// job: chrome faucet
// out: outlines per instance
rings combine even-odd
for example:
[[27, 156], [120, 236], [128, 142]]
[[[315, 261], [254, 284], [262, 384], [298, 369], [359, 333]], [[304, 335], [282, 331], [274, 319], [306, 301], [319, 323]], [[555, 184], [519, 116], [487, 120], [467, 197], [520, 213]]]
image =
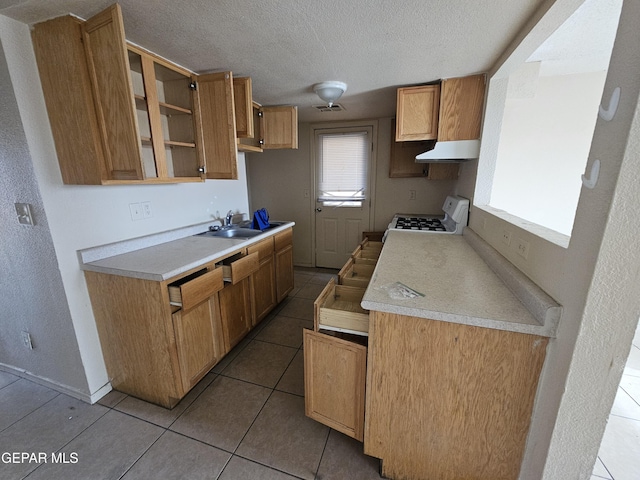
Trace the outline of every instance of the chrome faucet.
[[232, 220], [234, 215], [232, 209], [231, 211], [230, 209], [225, 218], [225, 224], [226, 226], [230, 226], [232, 224]]

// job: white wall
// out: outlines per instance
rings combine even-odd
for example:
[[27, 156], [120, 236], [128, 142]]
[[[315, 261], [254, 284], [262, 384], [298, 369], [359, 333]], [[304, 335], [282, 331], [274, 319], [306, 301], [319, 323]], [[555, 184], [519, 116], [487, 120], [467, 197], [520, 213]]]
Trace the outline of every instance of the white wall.
[[[273, 220], [282, 219], [295, 221], [294, 234], [294, 264], [307, 266], [314, 265], [313, 215], [312, 211], [313, 193], [314, 189], [312, 184], [311, 125], [302, 122], [299, 126], [299, 150], [274, 150], [248, 155], [247, 166], [251, 195], [251, 209], [267, 208]], [[389, 178], [389, 169], [391, 141], [391, 118], [378, 119], [378, 134], [374, 206], [373, 231], [384, 231], [395, 213], [411, 213], [442, 214], [442, 206], [447, 195], [453, 193], [456, 185], [456, 180], [427, 180], [423, 178]], [[416, 198], [410, 201], [410, 190], [416, 190]], [[304, 197], [304, 190], [310, 191], [309, 199]], [[336, 122], [326, 122], [330, 125]]]
[[[537, 397], [520, 479], [588, 479], [590, 475], [631, 342], [640, 311], [640, 253], [636, 247], [640, 228], [633, 211], [639, 200], [640, 107], [638, 103], [640, 88], [640, 59], [638, 22], [640, 18], [640, 3], [625, 1], [601, 104], [607, 105], [615, 86], [622, 89], [620, 106], [613, 121], [598, 119], [589, 156], [589, 166], [596, 157], [603, 161], [599, 181], [593, 190], [582, 187], [570, 243], [565, 248], [536, 234], [533, 228], [483, 206], [489, 200], [498, 148], [497, 142], [503, 121], [502, 113], [507, 91], [506, 85], [509, 68], [519, 64], [535, 49], [536, 39], [524, 38], [528, 34], [541, 34], [543, 39], [583, 2], [572, 0], [559, 0], [546, 3], [538, 18], [527, 26], [491, 72], [475, 195], [476, 206], [471, 221], [471, 227], [558, 301], [564, 308], [555, 340], [550, 342]], [[503, 228], [531, 243], [528, 261], [518, 256], [513, 245], [507, 246], [500, 240]], [[552, 13], [551, 17], [541, 17], [546, 10]]]
[[[244, 156], [239, 154], [239, 181], [223, 180], [192, 184], [124, 186], [69, 186], [62, 183], [39, 79], [28, 26], [0, 15], [0, 38], [4, 48], [19, 109], [49, 225], [57, 259], [88, 383], [88, 394], [93, 395], [106, 385], [108, 380], [92, 311], [83, 274], [80, 269], [76, 252], [81, 249], [145, 235], [222, 217], [231, 209], [237, 212], [249, 213]], [[153, 217], [145, 220], [131, 221], [129, 203], [151, 201]]]
[[570, 236], [581, 185], [580, 176], [584, 171], [597, 116], [598, 108], [606, 75], [604, 71], [558, 76], [542, 76], [537, 79], [534, 96], [523, 98], [514, 98], [509, 96], [506, 100], [490, 205], [564, 234]]

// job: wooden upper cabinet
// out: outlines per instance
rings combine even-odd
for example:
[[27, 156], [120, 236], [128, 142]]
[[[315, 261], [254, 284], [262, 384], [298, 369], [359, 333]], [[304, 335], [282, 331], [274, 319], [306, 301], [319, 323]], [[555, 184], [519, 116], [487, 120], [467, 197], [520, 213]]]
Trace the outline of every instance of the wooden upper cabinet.
[[440, 85], [428, 85], [402, 88], [397, 89], [397, 122], [396, 141], [406, 141], [427, 140], [436, 139], [438, 135], [438, 116], [440, 100]]
[[202, 141], [206, 165], [206, 178], [231, 179], [238, 179], [237, 164], [236, 131], [236, 122], [235, 118], [233, 77], [231, 72], [223, 72], [197, 76], [202, 128]]
[[253, 108], [252, 95], [252, 82], [250, 77], [233, 77], [233, 88], [235, 113], [236, 131], [237, 138], [252, 138], [254, 135]]
[[[84, 22], [70, 16], [57, 18], [34, 26], [33, 35], [35, 52], [64, 184], [168, 183], [203, 180], [203, 158], [200, 148], [200, 130], [197, 94], [193, 89], [193, 74], [141, 48], [126, 43], [120, 7], [116, 4]], [[60, 65], [65, 65], [65, 70], [61, 72]]]
[[480, 135], [481, 123], [485, 92], [485, 74], [464, 77], [442, 80], [438, 134], [437, 141], [466, 140], [478, 139]]
[[480, 131], [485, 92], [485, 74], [448, 79], [442, 81], [441, 85], [430, 85], [400, 88], [397, 91], [397, 128], [395, 138], [397, 142], [425, 140], [451, 141], [456, 140], [472, 140], [480, 137]]
[[261, 109], [261, 117], [262, 149], [298, 149], [298, 144], [297, 107], [293, 106], [263, 106]]

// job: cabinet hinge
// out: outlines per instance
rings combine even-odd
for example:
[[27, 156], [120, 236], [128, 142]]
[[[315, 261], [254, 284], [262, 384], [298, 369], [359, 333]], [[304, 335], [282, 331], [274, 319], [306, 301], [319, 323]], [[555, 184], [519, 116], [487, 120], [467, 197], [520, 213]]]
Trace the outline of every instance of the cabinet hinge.
[[191, 83], [190, 81], [189, 88], [192, 90], [197, 90], [197, 85], [195, 81], [192, 81]]

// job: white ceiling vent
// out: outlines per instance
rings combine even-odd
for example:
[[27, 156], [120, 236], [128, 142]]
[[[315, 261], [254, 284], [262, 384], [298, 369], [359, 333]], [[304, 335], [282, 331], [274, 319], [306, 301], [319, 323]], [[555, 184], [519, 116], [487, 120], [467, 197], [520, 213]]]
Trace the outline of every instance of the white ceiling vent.
[[342, 105], [338, 104], [334, 104], [330, 107], [326, 105], [314, 105], [313, 107], [317, 109], [321, 112], [335, 112], [344, 111], [345, 109]]

